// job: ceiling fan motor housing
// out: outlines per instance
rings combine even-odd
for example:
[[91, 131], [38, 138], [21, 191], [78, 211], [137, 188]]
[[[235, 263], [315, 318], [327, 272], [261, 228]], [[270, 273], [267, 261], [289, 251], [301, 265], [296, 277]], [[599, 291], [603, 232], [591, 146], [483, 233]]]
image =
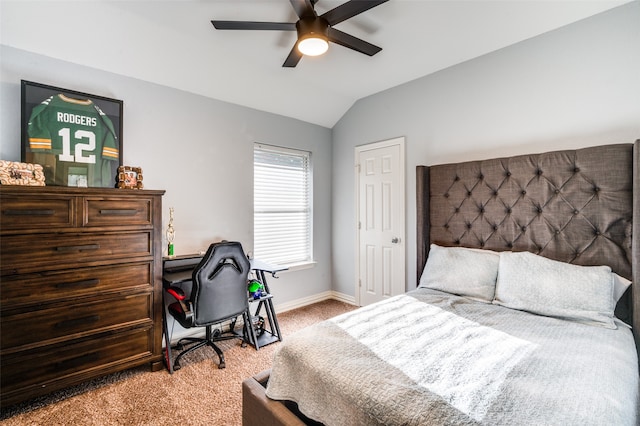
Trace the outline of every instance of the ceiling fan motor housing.
[[329, 25], [326, 19], [319, 17], [313, 18], [305, 18], [301, 19], [296, 23], [296, 27], [298, 35], [299, 40], [313, 36], [317, 36], [319, 35], [326, 40], [328, 36], [327, 32]]

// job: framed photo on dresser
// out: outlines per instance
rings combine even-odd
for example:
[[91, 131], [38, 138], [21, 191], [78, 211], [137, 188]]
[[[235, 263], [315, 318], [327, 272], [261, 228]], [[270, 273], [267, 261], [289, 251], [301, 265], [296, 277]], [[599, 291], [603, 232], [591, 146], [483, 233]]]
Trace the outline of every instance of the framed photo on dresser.
[[118, 169], [118, 180], [117, 187], [127, 189], [143, 189], [143, 178], [142, 169], [138, 167], [120, 166]]
[[118, 182], [118, 167], [122, 166], [123, 155], [122, 132], [123, 110], [123, 101], [43, 84], [22, 80], [21, 85], [21, 153], [23, 162], [42, 165], [44, 172], [46, 185], [85, 187], [115, 187]]

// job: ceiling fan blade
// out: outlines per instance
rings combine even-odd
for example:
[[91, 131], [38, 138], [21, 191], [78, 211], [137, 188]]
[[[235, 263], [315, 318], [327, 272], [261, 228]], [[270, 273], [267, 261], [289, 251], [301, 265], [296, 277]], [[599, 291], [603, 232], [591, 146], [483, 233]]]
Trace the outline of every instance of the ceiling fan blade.
[[296, 66], [301, 59], [303, 55], [297, 48], [297, 42], [293, 47], [285, 61], [283, 65], [283, 67], [296, 67]]
[[328, 34], [327, 34], [329, 41], [357, 51], [367, 55], [372, 56], [383, 49], [365, 41], [333, 28], [328, 28]]
[[273, 30], [292, 31], [296, 31], [295, 23], [262, 22], [244, 21], [230, 21], [212, 20], [211, 22], [216, 29], [221, 30]]
[[316, 14], [313, 5], [315, 3], [310, 0], [289, 0], [292, 6], [299, 18], [315, 18]]
[[352, 0], [332, 9], [321, 15], [322, 18], [326, 19], [329, 25], [333, 26], [350, 18], [388, 1], [389, 0]]

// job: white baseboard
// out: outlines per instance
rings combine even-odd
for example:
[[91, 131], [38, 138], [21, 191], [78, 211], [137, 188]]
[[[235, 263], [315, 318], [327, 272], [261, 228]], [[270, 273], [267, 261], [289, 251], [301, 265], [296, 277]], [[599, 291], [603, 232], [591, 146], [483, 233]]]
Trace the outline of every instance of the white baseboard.
[[355, 297], [334, 291], [327, 291], [325, 292], [283, 303], [277, 303], [277, 299], [274, 297], [274, 307], [276, 314], [303, 307], [315, 303], [330, 299], [338, 300], [339, 301], [350, 304], [355, 305]]

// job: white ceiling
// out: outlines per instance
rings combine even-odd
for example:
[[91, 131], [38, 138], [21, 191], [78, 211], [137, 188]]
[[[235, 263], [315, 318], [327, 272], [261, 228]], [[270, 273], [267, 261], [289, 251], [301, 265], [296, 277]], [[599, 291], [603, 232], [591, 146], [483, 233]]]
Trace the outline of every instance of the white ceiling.
[[[295, 41], [295, 32], [263, 31], [222, 31], [214, 29], [209, 20], [235, 20], [295, 22], [297, 18], [288, 0], [85, 0], [68, 1], [0, 0], [0, 42], [9, 46], [238, 104], [298, 119], [331, 128], [357, 100], [364, 97], [563, 26], [625, 3], [630, 0], [443, 0], [392, 0], [340, 24], [336, 28], [384, 48], [373, 58], [332, 43], [328, 53], [317, 58], [304, 57], [295, 69], [281, 67]], [[321, 14], [346, 0], [319, 0], [315, 7]]]

